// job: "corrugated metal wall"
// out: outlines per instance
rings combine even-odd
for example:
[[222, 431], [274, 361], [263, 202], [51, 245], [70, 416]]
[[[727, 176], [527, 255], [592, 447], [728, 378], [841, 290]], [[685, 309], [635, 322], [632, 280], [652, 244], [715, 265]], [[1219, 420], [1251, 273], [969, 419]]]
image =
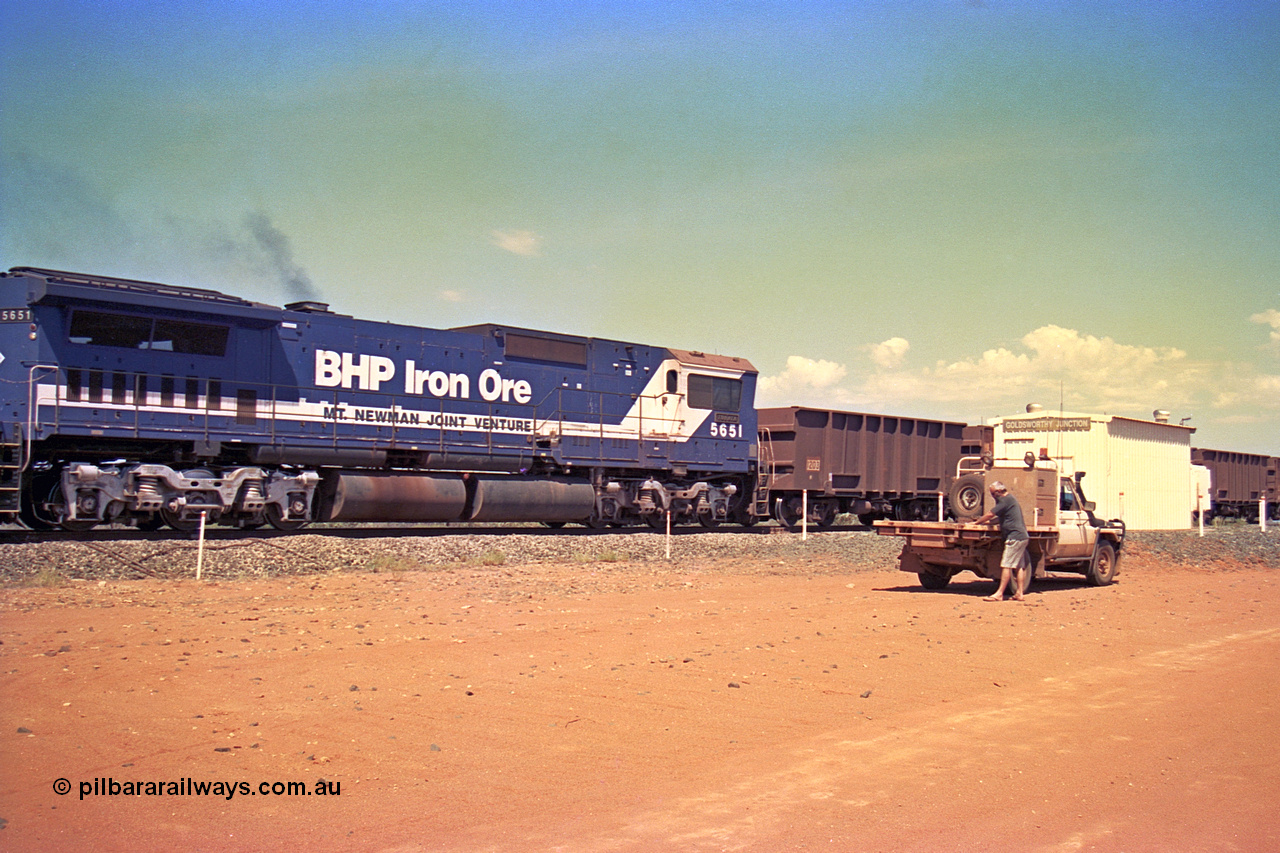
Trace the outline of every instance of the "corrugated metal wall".
[[1052, 458], [1062, 460], [1065, 473], [1086, 472], [1082, 484], [1086, 496], [1098, 504], [1096, 514], [1103, 518], [1122, 518], [1129, 528], [1142, 530], [1187, 529], [1191, 524], [1193, 486], [1190, 456], [1191, 428], [1165, 423], [1107, 416], [1072, 414], [1050, 415], [1040, 414], [1005, 417], [996, 423], [995, 450], [997, 457], [1020, 459], [1029, 450], [1039, 455], [1045, 449]]

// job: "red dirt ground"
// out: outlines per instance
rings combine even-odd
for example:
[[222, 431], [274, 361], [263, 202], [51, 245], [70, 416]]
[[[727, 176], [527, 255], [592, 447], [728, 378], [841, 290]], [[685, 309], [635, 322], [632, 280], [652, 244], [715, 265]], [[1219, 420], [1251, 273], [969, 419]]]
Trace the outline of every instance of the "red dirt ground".
[[[963, 575], [944, 592], [923, 592], [912, 576], [894, 572], [796, 575], [794, 567], [726, 562], [695, 567], [553, 566], [457, 571], [322, 575], [242, 582], [138, 581], [0, 590], [0, 848], [7, 850], [223, 850], [514, 851], [780, 850], [1274, 851], [1280, 841], [1280, 571], [1172, 568], [1135, 561], [1106, 589], [1067, 579], [1040, 582], [1026, 604], [983, 602], [992, 585]], [[322, 780], [341, 793], [289, 797], [257, 792], [260, 783]], [[146, 794], [146, 784], [231, 783], [236, 795]], [[142, 794], [79, 795], [97, 779], [141, 786]]]

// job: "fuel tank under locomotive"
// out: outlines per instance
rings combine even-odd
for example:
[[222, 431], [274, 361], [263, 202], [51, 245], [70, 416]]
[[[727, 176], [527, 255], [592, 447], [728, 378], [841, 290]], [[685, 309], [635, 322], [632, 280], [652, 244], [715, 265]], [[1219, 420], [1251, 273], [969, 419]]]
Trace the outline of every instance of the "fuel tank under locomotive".
[[586, 520], [595, 510], [595, 489], [587, 482], [560, 478], [518, 479], [496, 475], [442, 473], [431, 474], [339, 471], [325, 476], [321, 482], [317, 520], [329, 522], [429, 522], [452, 521], [507, 522], [562, 522]]

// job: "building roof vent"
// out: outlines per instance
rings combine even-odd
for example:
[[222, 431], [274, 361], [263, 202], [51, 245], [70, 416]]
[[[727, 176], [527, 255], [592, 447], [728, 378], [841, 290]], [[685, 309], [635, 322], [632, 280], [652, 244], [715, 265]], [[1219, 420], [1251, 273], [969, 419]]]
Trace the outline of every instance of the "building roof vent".
[[1031, 414], [1038, 413], [1043, 411], [1043, 405], [1036, 403], [1031, 403], [1026, 406], [1026, 412]]
[[1156, 423], [1169, 423], [1171, 414], [1168, 410], [1155, 410], [1153, 413], [1153, 418]]

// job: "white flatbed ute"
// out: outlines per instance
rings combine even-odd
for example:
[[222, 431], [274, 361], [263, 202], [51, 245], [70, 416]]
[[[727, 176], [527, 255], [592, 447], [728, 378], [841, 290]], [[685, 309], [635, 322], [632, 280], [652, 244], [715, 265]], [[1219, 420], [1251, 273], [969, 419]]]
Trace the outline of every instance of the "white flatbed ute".
[[978, 470], [962, 470], [950, 489], [949, 502], [955, 521], [874, 521], [876, 533], [905, 539], [899, 558], [899, 569], [916, 574], [925, 589], [944, 589], [954, 575], [966, 570], [985, 578], [999, 581], [1003, 539], [996, 524], [978, 525], [969, 520], [981, 516], [988, 497], [985, 484], [998, 480], [1003, 481], [1022, 508], [1030, 542], [1028, 547], [1033, 579], [1051, 571], [1083, 574], [1093, 585], [1109, 585], [1118, 571], [1125, 530], [1122, 520], [1100, 521], [1093, 514], [1093, 504], [1084, 500], [1076, 478], [1062, 476], [1050, 461], [1028, 457], [1020, 466], [1006, 461], [984, 465]]

